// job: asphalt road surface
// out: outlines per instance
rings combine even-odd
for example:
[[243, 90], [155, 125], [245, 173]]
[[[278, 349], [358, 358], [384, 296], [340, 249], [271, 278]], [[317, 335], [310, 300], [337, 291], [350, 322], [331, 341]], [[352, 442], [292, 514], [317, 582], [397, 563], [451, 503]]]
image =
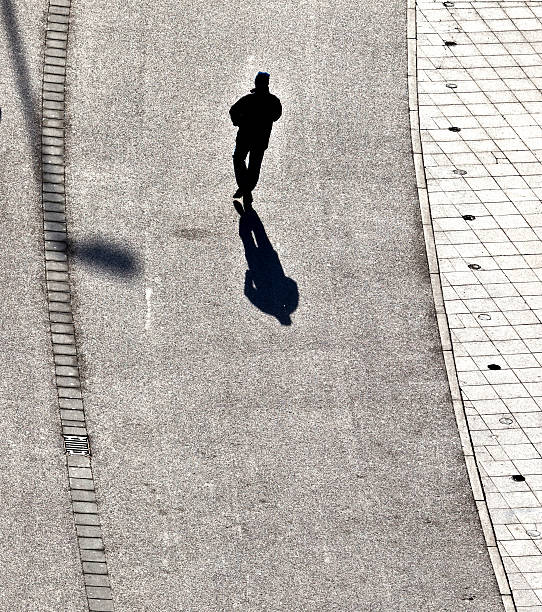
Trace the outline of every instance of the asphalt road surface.
[[[406, 75], [406, 6], [404, 2], [210, 2], [79, 0], [73, 4], [68, 70], [67, 197], [73, 264], [74, 305], [96, 485], [116, 611], [318, 610], [324, 611], [503, 610], [466, 473], [448, 389], [429, 280], [411, 156]], [[23, 114], [19, 107], [9, 175], [3, 172], [2, 257], [20, 273], [5, 282], [0, 308], [7, 347], [2, 353], [4, 422], [1, 430], [11, 471], [0, 478], [2, 500], [24, 486], [27, 505], [7, 504], [0, 512], [27, 538], [4, 534], [2, 609], [54, 610], [62, 595], [66, 610], [82, 610], [82, 589], [65, 485], [42, 293], [38, 191], [28, 190], [32, 163]], [[250, 90], [259, 69], [271, 73], [270, 89], [282, 100], [283, 115], [274, 128], [254, 197], [255, 217], [241, 219], [231, 204], [235, 186], [231, 156], [236, 132], [228, 116], [230, 105]], [[246, 272], [263, 267], [294, 308], [291, 325], [245, 295]], [[29, 523], [52, 561], [33, 567], [34, 581], [64, 571], [61, 586], [21, 590], [29, 577], [6, 550], [32, 564], [36, 555]], [[26, 27], [32, 58], [40, 57], [41, 15], [31, 15]], [[11, 103], [20, 107], [25, 97], [7, 66], [1, 74], [11, 83]], [[21, 435], [21, 412], [31, 424], [42, 450], [34, 451], [35, 438]], [[38, 60], [30, 78], [39, 78]]]

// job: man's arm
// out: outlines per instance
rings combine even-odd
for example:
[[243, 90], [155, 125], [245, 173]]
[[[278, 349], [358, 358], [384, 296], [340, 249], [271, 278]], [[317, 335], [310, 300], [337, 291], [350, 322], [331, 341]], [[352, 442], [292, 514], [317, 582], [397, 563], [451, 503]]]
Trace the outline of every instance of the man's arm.
[[230, 115], [232, 122], [234, 126], [240, 126], [244, 116], [243, 108], [244, 104], [243, 102], [244, 98], [240, 98], [230, 109]]
[[280, 101], [276, 96], [275, 98], [273, 107], [272, 118], [273, 122], [278, 120], [281, 116], [282, 114], [282, 107]]
[[239, 124], [239, 118], [240, 120], [238, 109], [238, 102], [236, 102], [230, 109], [229, 113], [230, 113], [231, 120], [234, 126], [238, 126]]

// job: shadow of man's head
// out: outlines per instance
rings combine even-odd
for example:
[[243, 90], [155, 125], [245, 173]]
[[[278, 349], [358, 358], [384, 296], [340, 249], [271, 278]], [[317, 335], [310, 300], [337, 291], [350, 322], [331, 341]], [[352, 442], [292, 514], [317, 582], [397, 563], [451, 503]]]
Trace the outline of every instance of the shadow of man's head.
[[255, 211], [252, 210], [241, 215], [239, 225], [239, 234], [243, 243], [248, 267], [245, 276], [244, 293], [251, 303], [264, 312], [275, 317], [283, 325], [287, 326], [292, 324], [291, 315], [297, 308], [299, 299], [298, 288], [295, 281], [285, 276], [277, 252], [273, 249], [262, 223]]

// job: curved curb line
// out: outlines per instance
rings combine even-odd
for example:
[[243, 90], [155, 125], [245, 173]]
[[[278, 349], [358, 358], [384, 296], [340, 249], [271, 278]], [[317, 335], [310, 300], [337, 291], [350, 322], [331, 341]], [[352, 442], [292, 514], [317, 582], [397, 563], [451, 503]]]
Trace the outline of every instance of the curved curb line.
[[42, 91], [41, 157], [42, 165], [42, 197], [45, 267], [51, 340], [55, 366], [55, 377], [62, 432], [66, 454], [70, 494], [89, 611], [113, 611], [114, 607], [96, 498], [88, 435], [83, 405], [71, 301], [65, 208], [65, 134], [64, 125], [66, 62], [71, 0], [48, 0]]
[[474, 452], [459, 384], [447, 316], [445, 309], [428, 194], [423, 158], [418, 107], [417, 54], [416, 0], [407, 0], [407, 39], [409, 112], [412, 147], [417, 187], [431, 283], [446, 370], [451, 394], [453, 407], [468, 474], [474, 498], [478, 511], [482, 529], [504, 606], [505, 612], [517, 612], [493, 529]]

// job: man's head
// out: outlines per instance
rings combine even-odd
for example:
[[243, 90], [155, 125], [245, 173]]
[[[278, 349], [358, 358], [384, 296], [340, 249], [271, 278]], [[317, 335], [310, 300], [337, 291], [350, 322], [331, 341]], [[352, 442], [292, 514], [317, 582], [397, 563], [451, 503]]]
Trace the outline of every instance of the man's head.
[[270, 77], [269, 73], [259, 71], [255, 78], [255, 85], [256, 89], [268, 89], [269, 85], [269, 79]]

